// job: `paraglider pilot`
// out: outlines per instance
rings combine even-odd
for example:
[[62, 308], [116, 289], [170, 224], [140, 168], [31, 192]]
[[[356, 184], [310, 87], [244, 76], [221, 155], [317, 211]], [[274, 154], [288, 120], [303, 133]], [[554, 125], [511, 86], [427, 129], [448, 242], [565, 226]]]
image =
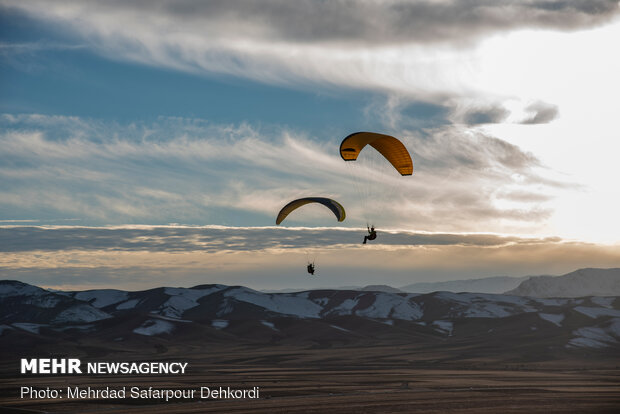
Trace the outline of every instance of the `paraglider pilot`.
[[307, 272], [312, 275], [314, 275], [315, 268], [314, 263], [308, 263], [307, 268]]
[[377, 236], [374, 226], [374, 225], [370, 227], [367, 226], [368, 231], [369, 235], [365, 236], [364, 237], [363, 245], [367, 243], [367, 240], [375, 240]]

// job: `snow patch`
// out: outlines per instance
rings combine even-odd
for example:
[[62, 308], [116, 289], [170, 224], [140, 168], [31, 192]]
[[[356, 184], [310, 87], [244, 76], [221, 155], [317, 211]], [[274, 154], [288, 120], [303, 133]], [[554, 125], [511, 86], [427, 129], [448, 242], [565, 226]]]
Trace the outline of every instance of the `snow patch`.
[[223, 296], [234, 298], [235, 300], [253, 304], [271, 311], [283, 314], [296, 316], [302, 318], [319, 318], [322, 307], [313, 301], [308, 299], [308, 292], [304, 292], [299, 294], [265, 294], [243, 287], [227, 290]]
[[336, 307], [332, 308], [329, 313], [332, 314], [343, 315], [354, 314], [353, 312], [353, 308], [358, 305], [358, 300], [356, 299], [345, 299], [341, 304]]
[[432, 322], [433, 325], [437, 326], [437, 330], [441, 332], [446, 333], [449, 335], [447, 336], [452, 336], [453, 330], [453, 323], [449, 321], [441, 320], [437, 320]]
[[620, 338], [620, 318], [615, 318], [613, 319], [612, 319], [607, 329], [607, 331], [616, 337]]
[[488, 318], [505, 317], [510, 316], [512, 313], [502, 306], [492, 303], [478, 303], [470, 305], [472, 306], [463, 313], [463, 316], [468, 317]]
[[229, 321], [227, 320], [212, 320], [211, 324], [212, 326], [213, 327], [217, 329], [222, 329], [228, 327], [229, 323]]
[[165, 333], [170, 333], [174, 330], [174, 326], [172, 323], [162, 320], [157, 320], [149, 319], [143, 323], [140, 327], [133, 330], [134, 333], [147, 336], [152, 336]]
[[136, 307], [140, 301], [139, 299], [133, 299], [123, 302], [116, 306], [116, 309], [119, 310], [131, 309]]
[[578, 306], [573, 309], [591, 318], [596, 318], [604, 316], [620, 317], [620, 310], [604, 308], [587, 307], [583, 306]]
[[164, 293], [170, 296], [170, 297], [165, 303], [161, 305], [159, 313], [165, 316], [176, 318], [181, 318], [184, 312], [199, 305], [198, 300], [203, 297], [221, 290], [223, 287], [217, 286], [212, 288], [202, 289], [172, 288], [165, 288]]
[[55, 323], [77, 323], [92, 322], [113, 317], [105, 312], [104, 312], [89, 305], [84, 304], [80, 304], [71, 307], [63, 311], [56, 316], [52, 322]]
[[2, 335], [5, 330], [13, 330], [14, 328], [8, 325], [3, 324], [1, 325], [0, 326], [0, 335]]
[[561, 322], [563, 321], [565, 317], [564, 314], [554, 314], [542, 313], [538, 313], [541, 319], [545, 320], [554, 324], [559, 327], [561, 326]]
[[413, 320], [419, 319], [424, 314], [415, 302], [409, 302], [408, 299], [395, 294], [377, 293], [375, 297], [375, 300], [372, 305], [365, 309], [359, 309], [356, 311], [356, 315], [374, 318], [387, 318], [391, 317], [396, 319]]
[[569, 301], [569, 299], [549, 298], [532, 298], [534, 301], [542, 304], [548, 306], [555, 306], [557, 307], [566, 305]]
[[616, 340], [605, 332], [605, 330], [599, 327], [586, 327], [575, 330], [572, 334], [577, 337], [569, 340], [568, 345], [575, 347], [602, 348], [610, 346], [612, 344], [617, 344]]
[[261, 320], [260, 322], [264, 325], [270, 328], [275, 331], [279, 331], [275, 326], [273, 323], [267, 321]]
[[0, 281], [0, 299], [12, 297], [23, 297], [20, 302], [23, 304], [30, 304], [42, 308], [52, 308], [61, 302], [62, 297], [59, 297], [59, 295], [37, 287], [12, 281]]
[[27, 296], [39, 296], [51, 294], [43, 289], [33, 286], [25, 284], [12, 282], [5, 282], [0, 284], [0, 297]]
[[223, 303], [219, 306], [218, 310], [216, 313], [217, 316], [222, 316], [231, 313], [234, 309], [233, 305], [231, 300], [227, 299], [224, 299]]
[[614, 297], [593, 297], [589, 300], [593, 303], [602, 307], [610, 308], [614, 308], [613, 307], [612, 305], [616, 298]]
[[534, 312], [538, 311], [530, 305], [530, 300], [523, 297], [492, 294], [464, 293], [439, 292], [436, 296], [445, 301], [453, 303], [457, 306], [450, 310], [454, 310], [450, 316], [455, 317], [499, 318], [521, 313]]

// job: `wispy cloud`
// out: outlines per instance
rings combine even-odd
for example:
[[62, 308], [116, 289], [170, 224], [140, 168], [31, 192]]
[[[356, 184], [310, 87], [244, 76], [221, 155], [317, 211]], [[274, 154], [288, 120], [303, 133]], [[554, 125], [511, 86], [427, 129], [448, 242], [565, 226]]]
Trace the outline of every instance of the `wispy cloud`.
[[[518, 228], [525, 233], [551, 214], [550, 195], [544, 200], [539, 194], [560, 191], [562, 185], [546, 178], [544, 168], [534, 156], [497, 138], [461, 127], [446, 127], [419, 132], [405, 131], [400, 135], [414, 158], [414, 176], [405, 178], [394, 172], [386, 161], [369, 150], [353, 165], [342, 161], [337, 150], [341, 137], [322, 142], [290, 130], [263, 131], [248, 125], [214, 125], [201, 120], [162, 118], [155, 123], [122, 125], [76, 118], [33, 115], [4, 115], [0, 119], [4, 131], [0, 136], [3, 151], [0, 157], [0, 208], [20, 214], [4, 219], [15, 220], [31, 217], [83, 219], [85, 224], [168, 223], [259, 225], [272, 224], [277, 211], [289, 200], [305, 196], [323, 196], [335, 198], [347, 208], [349, 225], [360, 225], [370, 218], [385, 227], [448, 231], [506, 231]], [[328, 225], [330, 217], [310, 214], [298, 216], [307, 224]], [[504, 207], [497, 203], [509, 193], [518, 193], [520, 197], [508, 197], [517, 204]], [[290, 223], [301, 223], [292, 215]]]
[[[107, 57], [200, 74], [223, 74], [299, 88], [321, 85], [326, 92], [335, 86], [377, 91], [407, 101], [425, 101], [456, 108], [477, 99], [477, 106], [490, 106], [489, 101], [495, 102], [496, 110], [477, 110], [465, 119], [469, 123], [494, 122], [504, 119], [502, 102], [513, 95], [520, 95], [520, 88], [509, 88], [509, 93], [499, 92], [480, 81], [474, 73], [479, 72], [481, 63], [474, 52], [478, 42], [493, 35], [528, 29], [571, 31], [594, 27], [613, 20], [620, 13], [616, 0], [524, 1], [387, 1], [381, 2], [344, 0], [326, 2], [269, 0], [258, 3], [243, 1], [66, 1], [30, 1], [2, 0], [1, 4], [60, 27], [77, 35], [80, 43]], [[535, 122], [544, 122], [553, 118], [548, 115], [536, 117]]]
[[[381, 2], [358, 0], [345, 0], [326, 2], [307, 0], [291, 2], [284, 0], [270, 0], [257, 3], [240, 0], [212, 1], [189, 0], [183, 1], [160, 0], [156, 1], [107, 1], [85, 0], [78, 2], [63, 0], [48, 0], [30, 1], [26, 4], [15, 0], [3, 0], [3, 4], [19, 8], [40, 16], [59, 19], [75, 19], [74, 24], [84, 28], [92, 22], [107, 21], [106, 27], [120, 28], [126, 22], [143, 22], [143, 27], [158, 23], [161, 29], [176, 27], [176, 31], [169, 33], [173, 37], [190, 30], [217, 37], [226, 31], [228, 38], [261, 38], [270, 41], [288, 39], [303, 43], [344, 42], [367, 45], [400, 42], [434, 43], [446, 41], [459, 42], [492, 32], [502, 32], [528, 27], [568, 30], [592, 27], [610, 20], [619, 12], [616, 0], [520, 1], [515, 0], [499, 2], [487, 0], [456, 1], [452, 0], [438, 2], [426, 0], [411, 1], [395, 0]], [[184, 21], [185, 30], [172, 25]], [[112, 18], [126, 16], [115, 23]]]

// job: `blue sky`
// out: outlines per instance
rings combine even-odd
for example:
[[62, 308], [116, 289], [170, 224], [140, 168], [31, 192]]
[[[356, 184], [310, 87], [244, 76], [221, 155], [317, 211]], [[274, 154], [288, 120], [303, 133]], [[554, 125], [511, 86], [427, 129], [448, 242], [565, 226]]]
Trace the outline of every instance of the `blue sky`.
[[194, 74], [103, 57], [95, 53], [78, 39], [73, 38], [56, 25], [34, 20], [20, 12], [8, 10], [2, 14], [2, 33], [5, 52], [2, 67], [2, 93], [1, 110], [6, 113], [30, 113], [74, 116], [127, 123], [138, 120], [148, 122], [160, 116], [209, 119], [213, 123], [251, 123], [294, 127], [315, 132], [325, 131], [325, 125], [336, 126], [345, 131], [363, 124], [369, 128], [374, 126], [363, 117], [363, 109], [373, 98], [372, 94], [361, 91], [342, 89], [314, 91], [307, 87], [294, 88], [273, 86], [223, 74]]
[[[620, 150], [610, 96], [617, 96], [620, 61], [611, 51], [620, 29], [617, 1], [507, 2], [501, 7], [487, 1], [293, 2], [177, 2], [29, 1], [0, 0], [0, 234], [0, 276], [51, 286], [110, 286], [121, 282], [109, 276], [111, 271], [163, 275], [132, 284], [139, 289], [156, 280], [161, 284], [235, 283], [261, 287], [310, 287], [314, 282], [292, 277], [310, 250], [323, 253], [330, 284], [407, 283], [481, 276], [559, 273], [581, 266], [620, 266], [616, 254], [620, 200], [615, 179], [620, 173], [615, 154]], [[353, 168], [341, 161], [336, 149], [346, 135], [365, 129], [399, 137], [413, 155], [415, 174], [407, 178], [397, 176], [381, 158], [368, 152]], [[338, 225], [339, 237], [325, 237], [303, 227], [333, 228], [336, 223], [318, 207], [309, 206], [284, 222], [299, 234], [283, 244], [272, 228], [277, 211], [290, 199], [307, 196], [328, 196], [339, 200], [347, 210], [347, 221]], [[145, 238], [160, 241], [129, 249], [122, 238], [82, 248], [56, 240], [59, 225], [78, 240], [92, 237], [92, 228], [147, 226]], [[352, 266], [360, 253], [358, 243], [369, 220], [385, 232], [372, 247], [380, 262]], [[424, 244], [422, 234], [457, 238], [447, 245], [473, 249], [483, 264], [462, 260], [459, 267], [445, 265], [454, 252], [444, 245]], [[220, 241], [214, 249], [195, 244], [197, 227], [208, 240], [216, 234]], [[502, 243], [471, 244], [472, 234], [499, 237]], [[49, 248], [32, 241], [44, 229]], [[184, 230], [175, 235], [156, 229], [172, 225]], [[252, 277], [252, 264], [260, 264], [263, 277]], [[576, 258], [562, 262], [558, 252], [570, 252]], [[76, 277], [58, 279], [58, 268]], [[160, 259], [140, 263], [146, 253]]]

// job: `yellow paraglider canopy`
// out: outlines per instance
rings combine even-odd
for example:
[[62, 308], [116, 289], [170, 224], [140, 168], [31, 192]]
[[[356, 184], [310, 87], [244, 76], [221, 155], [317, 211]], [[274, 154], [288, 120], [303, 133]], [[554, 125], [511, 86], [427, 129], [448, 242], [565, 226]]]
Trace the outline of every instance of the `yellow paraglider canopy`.
[[403, 143], [396, 138], [391, 136], [377, 133], [367, 132], [356, 132], [346, 137], [342, 142], [340, 146], [340, 155], [346, 161], [354, 161], [358, 159], [359, 154], [366, 145], [370, 145], [385, 157], [402, 176], [412, 175], [413, 171], [413, 163], [410, 155]]

